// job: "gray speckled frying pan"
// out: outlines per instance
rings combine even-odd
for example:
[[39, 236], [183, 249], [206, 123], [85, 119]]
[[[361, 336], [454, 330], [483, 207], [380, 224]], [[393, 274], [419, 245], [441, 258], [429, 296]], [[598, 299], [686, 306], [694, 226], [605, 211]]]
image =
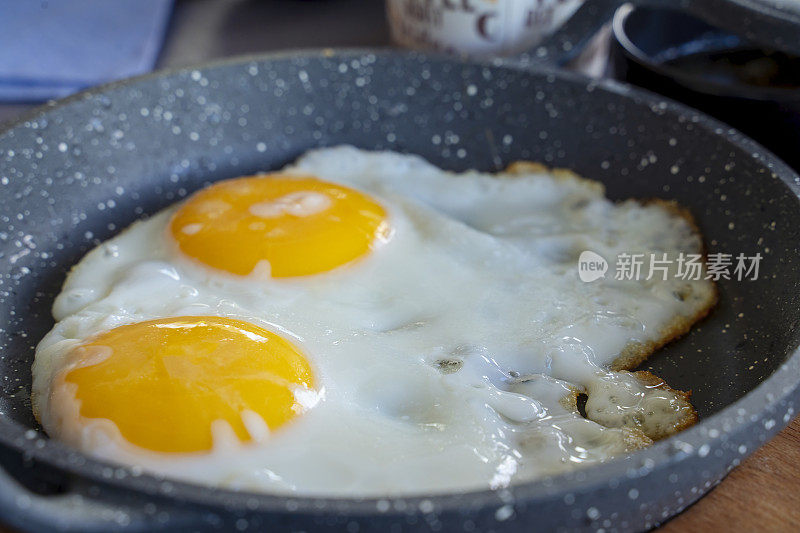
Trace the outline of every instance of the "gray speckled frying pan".
[[[800, 213], [798, 176], [764, 149], [733, 130], [690, 109], [625, 86], [552, 71], [523, 71], [464, 63], [399, 52], [325, 51], [246, 58], [203, 67], [156, 74], [86, 92], [39, 110], [0, 134], [0, 460], [0, 519], [20, 528], [89, 530], [125, 529], [345, 528], [350, 531], [598, 529], [631, 530], [651, 527], [691, 504], [794, 416], [800, 378], [800, 283], [797, 254]], [[657, 197], [676, 199], [696, 215], [711, 252], [763, 254], [758, 281], [722, 281], [720, 303], [711, 316], [684, 338], [655, 354], [645, 365], [677, 388], [690, 389], [702, 419], [698, 425], [647, 449], [599, 466], [498, 491], [386, 500], [306, 499], [231, 492], [164, 480], [93, 460], [41, 434], [32, 416], [29, 398], [33, 347], [53, 323], [49, 307], [69, 267], [100, 240], [107, 239], [138, 218], [154, 212], [214, 180], [279, 167], [312, 147], [340, 144], [417, 153], [443, 168], [495, 170], [516, 159], [532, 159], [604, 181], [612, 198]]]

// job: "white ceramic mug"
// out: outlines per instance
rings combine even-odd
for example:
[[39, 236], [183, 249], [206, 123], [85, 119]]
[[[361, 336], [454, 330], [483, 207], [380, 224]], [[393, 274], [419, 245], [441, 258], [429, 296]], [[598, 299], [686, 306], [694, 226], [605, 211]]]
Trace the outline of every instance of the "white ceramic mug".
[[478, 56], [513, 55], [532, 48], [569, 18], [584, 0], [387, 0], [387, 14], [394, 42], [408, 48], [433, 50], [450, 53], [463, 53]]

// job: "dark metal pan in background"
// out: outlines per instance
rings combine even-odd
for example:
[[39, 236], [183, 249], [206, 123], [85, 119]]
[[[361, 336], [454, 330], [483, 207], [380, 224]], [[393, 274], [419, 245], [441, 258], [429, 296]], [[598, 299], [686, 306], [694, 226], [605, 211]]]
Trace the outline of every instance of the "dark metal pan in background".
[[[691, 504], [795, 415], [800, 377], [800, 271], [798, 267], [800, 212], [798, 176], [764, 149], [733, 130], [690, 109], [636, 89], [545, 69], [526, 71], [476, 65], [409, 53], [331, 50], [240, 59], [199, 68], [160, 73], [92, 90], [39, 110], [0, 133], [0, 460], [0, 518], [16, 527], [37, 530], [59, 528], [85, 531], [117, 529], [346, 528], [353, 530], [529, 530], [578, 529], [635, 530], [653, 526]], [[95, 461], [42, 434], [32, 417], [29, 399], [33, 348], [53, 323], [49, 308], [68, 268], [95, 244], [211, 181], [281, 166], [312, 147], [341, 144], [417, 153], [443, 168], [496, 170], [517, 159], [536, 160], [604, 181], [612, 198], [658, 197], [678, 200], [696, 215], [711, 252], [763, 254], [758, 281], [722, 280], [720, 303], [711, 316], [686, 337], [655, 354], [645, 365], [677, 388], [690, 389], [702, 419], [698, 425], [647, 449], [606, 464], [497, 491], [381, 500], [320, 499], [231, 492], [165, 480]], [[97, 209], [112, 198], [116, 207]]]
[[647, 88], [701, 110], [738, 129], [766, 146], [796, 170], [800, 168], [800, 55], [794, 56], [774, 51], [766, 51], [735, 34], [712, 26], [683, 12], [657, 8], [635, 8], [629, 5], [618, 10], [614, 18], [609, 68], [614, 78]]
[[575, 13], [553, 34], [524, 57], [526, 63], [538, 63], [564, 65], [577, 56], [587, 42], [605, 24], [610, 21], [618, 8], [626, 3], [638, 6], [657, 7], [681, 11], [699, 18], [717, 27], [727, 30], [763, 47], [779, 50], [800, 56], [800, 2], [793, 0], [585, 0]]

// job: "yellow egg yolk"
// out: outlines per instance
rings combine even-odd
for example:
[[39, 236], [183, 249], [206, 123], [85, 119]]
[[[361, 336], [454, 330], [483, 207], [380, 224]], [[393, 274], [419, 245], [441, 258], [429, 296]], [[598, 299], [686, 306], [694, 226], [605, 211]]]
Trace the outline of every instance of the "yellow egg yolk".
[[258, 414], [271, 431], [289, 422], [308, 408], [298, 401], [297, 391], [312, 391], [314, 386], [312, 371], [308, 362], [294, 346], [276, 334], [248, 322], [218, 317], [180, 317], [148, 321], [115, 328], [74, 349], [69, 356], [74, 367], [64, 375], [64, 380], [75, 385], [81, 416], [90, 419], [107, 419], [115, 424], [124, 439], [139, 447], [158, 452], [201, 452], [211, 450], [213, 443], [212, 423], [221, 420], [228, 424], [240, 441], [247, 442], [253, 439], [242, 413]]
[[329, 271], [368, 254], [378, 242], [388, 239], [390, 230], [385, 209], [368, 196], [344, 186], [308, 177], [275, 174], [238, 178], [220, 182], [196, 193], [185, 202], [170, 221], [170, 233], [184, 254], [216, 269], [243, 276], [256, 272], [268, 273], [275, 278], [305, 276]]

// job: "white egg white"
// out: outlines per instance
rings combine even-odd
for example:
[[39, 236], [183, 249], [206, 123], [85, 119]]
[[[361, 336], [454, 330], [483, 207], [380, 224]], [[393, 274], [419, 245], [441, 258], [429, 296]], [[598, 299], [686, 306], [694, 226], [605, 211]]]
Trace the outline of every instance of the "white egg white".
[[[604, 427], [579, 415], [562, 401], [573, 389], [585, 390], [610, 376], [608, 369], [630, 345], [645, 345], [661, 338], [677, 317], [692, 317], [714, 292], [711, 282], [670, 280], [616, 281], [612, 273], [593, 283], [581, 283], [576, 272], [579, 252], [590, 249], [610, 259], [620, 252], [700, 252], [703, 243], [687, 221], [659, 205], [609, 202], [597, 183], [540, 172], [499, 177], [475, 171], [456, 175], [439, 169], [418, 157], [388, 152], [368, 152], [346, 146], [312, 151], [285, 170], [347, 185], [370, 194], [386, 208], [393, 230], [391, 239], [367, 257], [327, 273], [295, 279], [238, 278], [206, 268], [180, 255], [171, 243], [166, 228], [174, 207], [136, 224], [89, 253], [71, 272], [52, 310], [58, 323], [37, 347], [32, 400], [47, 433], [102, 459], [135, 465], [160, 474], [213, 485], [270, 492], [335, 495], [382, 495], [443, 492], [503, 486], [606, 460], [629, 449], [628, 430]], [[160, 454], [135, 448], [109, 429], [110, 421], [81, 422], [76, 406], [52, 405], [50, 388], [70, 349], [96, 334], [123, 324], [181, 315], [216, 315], [248, 320], [283, 335], [299, 347], [313, 366], [319, 388], [313, 407], [291, 423], [244, 446], [220, 430], [211, 454]], [[675, 298], [688, 287], [697, 298]]]

